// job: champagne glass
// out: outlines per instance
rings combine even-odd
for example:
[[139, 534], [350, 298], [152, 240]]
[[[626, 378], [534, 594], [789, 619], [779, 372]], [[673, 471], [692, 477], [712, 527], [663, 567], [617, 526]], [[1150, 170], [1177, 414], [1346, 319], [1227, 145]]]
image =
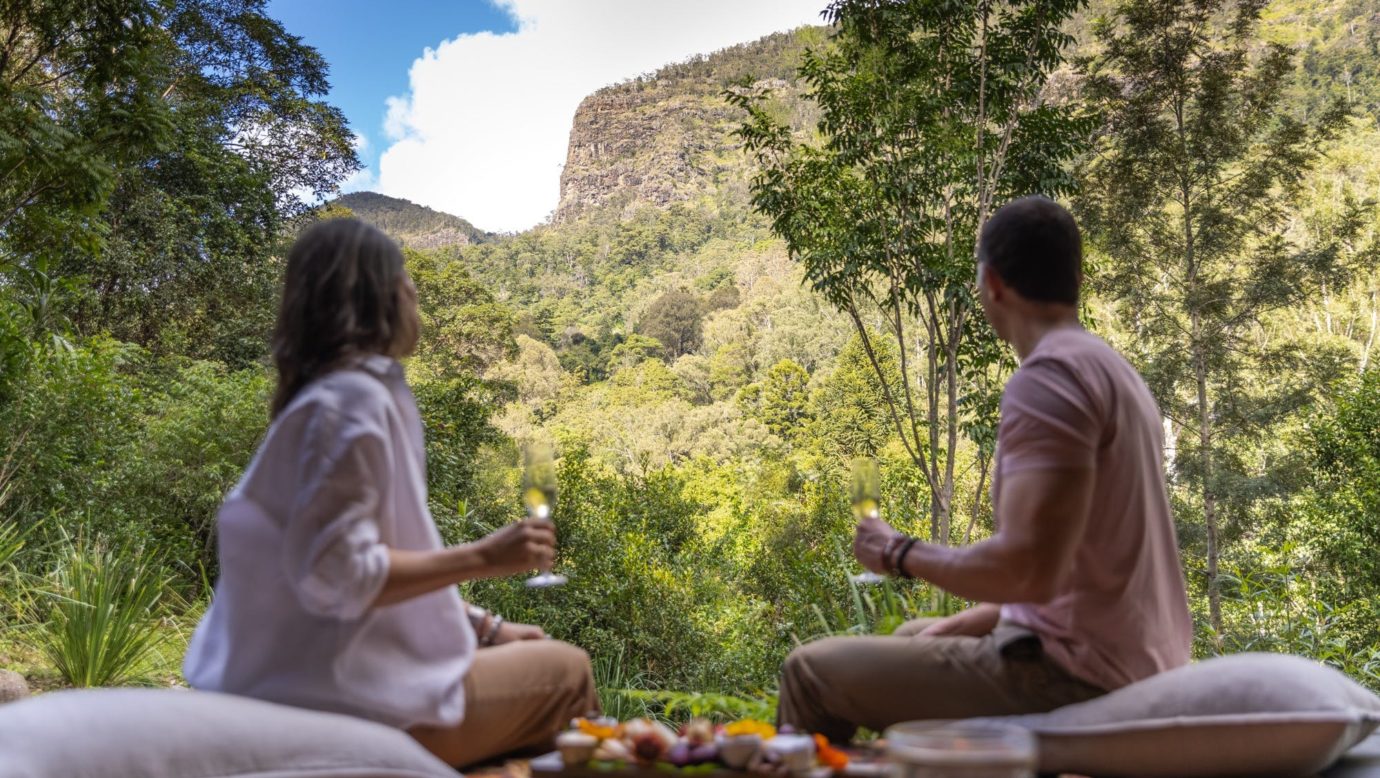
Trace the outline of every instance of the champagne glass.
[[[557, 492], [557, 477], [551, 449], [545, 445], [532, 445], [527, 449], [523, 485], [523, 501], [529, 518], [551, 521]], [[527, 580], [525, 585], [532, 589], [563, 585], [567, 582], [566, 577], [543, 570]]]
[[[868, 518], [878, 518], [880, 514], [881, 488], [881, 479], [877, 461], [870, 457], [857, 457], [852, 464], [852, 474], [850, 488], [850, 496], [855, 517], [859, 521]], [[868, 571], [849, 575], [850, 580], [859, 584], [876, 584], [885, 580], [884, 576]]]

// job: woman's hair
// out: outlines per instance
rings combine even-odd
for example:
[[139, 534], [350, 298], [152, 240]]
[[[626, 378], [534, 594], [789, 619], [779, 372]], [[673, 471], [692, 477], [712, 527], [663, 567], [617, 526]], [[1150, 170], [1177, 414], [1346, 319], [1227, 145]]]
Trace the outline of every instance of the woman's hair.
[[303, 232], [289, 251], [282, 300], [272, 341], [272, 352], [279, 379], [270, 412], [275, 419], [303, 387], [354, 357], [374, 353], [397, 357], [407, 355], [416, 344], [417, 324], [410, 307], [403, 304], [403, 257], [397, 245], [380, 230], [354, 219], [334, 219], [315, 224]]

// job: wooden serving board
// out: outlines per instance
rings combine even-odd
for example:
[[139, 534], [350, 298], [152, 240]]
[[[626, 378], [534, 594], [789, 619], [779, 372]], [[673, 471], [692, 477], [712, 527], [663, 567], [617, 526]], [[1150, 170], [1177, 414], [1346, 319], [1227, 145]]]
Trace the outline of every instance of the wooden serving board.
[[[678, 778], [743, 778], [754, 774], [741, 770], [734, 770], [720, 765], [710, 764], [679, 768], [665, 764], [649, 765], [593, 762], [582, 765], [565, 766], [559, 752], [552, 752], [531, 760], [529, 765], [533, 778]], [[883, 775], [886, 767], [875, 752], [868, 749], [850, 750], [851, 761], [840, 775], [859, 778], [876, 778]], [[810, 778], [830, 778], [835, 774], [830, 769], [822, 767], [810, 772]]]

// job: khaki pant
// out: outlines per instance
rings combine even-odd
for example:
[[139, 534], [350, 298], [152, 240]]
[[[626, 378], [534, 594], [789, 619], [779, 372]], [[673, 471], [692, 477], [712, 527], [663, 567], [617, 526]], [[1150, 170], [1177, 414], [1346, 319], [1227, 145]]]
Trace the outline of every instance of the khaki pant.
[[825, 638], [798, 648], [788, 657], [782, 672], [778, 719], [803, 731], [821, 733], [836, 742], [847, 742], [861, 725], [878, 732], [895, 723], [921, 719], [947, 719], [1042, 712], [1105, 694], [1104, 690], [1077, 679], [1043, 655], [1038, 638], [1026, 629], [1003, 623], [985, 637], [922, 637], [917, 634], [935, 620], [921, 619], [905, 623], [891, 636]]
[[452, 728], [415, 727], [411, 733], [418, 742], [452, 766], [463, 767], [513, 753], [551, 750], [555, 735], [568, 727], [572, 718], [598, 713], [599, 705], [588, 655], [579, 648], [554, 640], [517, 641], [479, 650], [464, 681], [465, 711], [462, 723]]

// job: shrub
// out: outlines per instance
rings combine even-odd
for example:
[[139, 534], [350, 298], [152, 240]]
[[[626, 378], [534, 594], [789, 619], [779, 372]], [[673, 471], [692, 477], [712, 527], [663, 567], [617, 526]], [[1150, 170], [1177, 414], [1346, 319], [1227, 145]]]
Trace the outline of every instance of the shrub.
[[146, 660], [152, 656], [164, 638], [159, 621], [159, 606], [170, 581], [160, 564], [135, 547], [103, 547], [78, 540], [51, 576], [49, 618], [40, 628], [37, 639], [39, 647], [66, 682], [78, 687], [113, 686], [137, 678]]

